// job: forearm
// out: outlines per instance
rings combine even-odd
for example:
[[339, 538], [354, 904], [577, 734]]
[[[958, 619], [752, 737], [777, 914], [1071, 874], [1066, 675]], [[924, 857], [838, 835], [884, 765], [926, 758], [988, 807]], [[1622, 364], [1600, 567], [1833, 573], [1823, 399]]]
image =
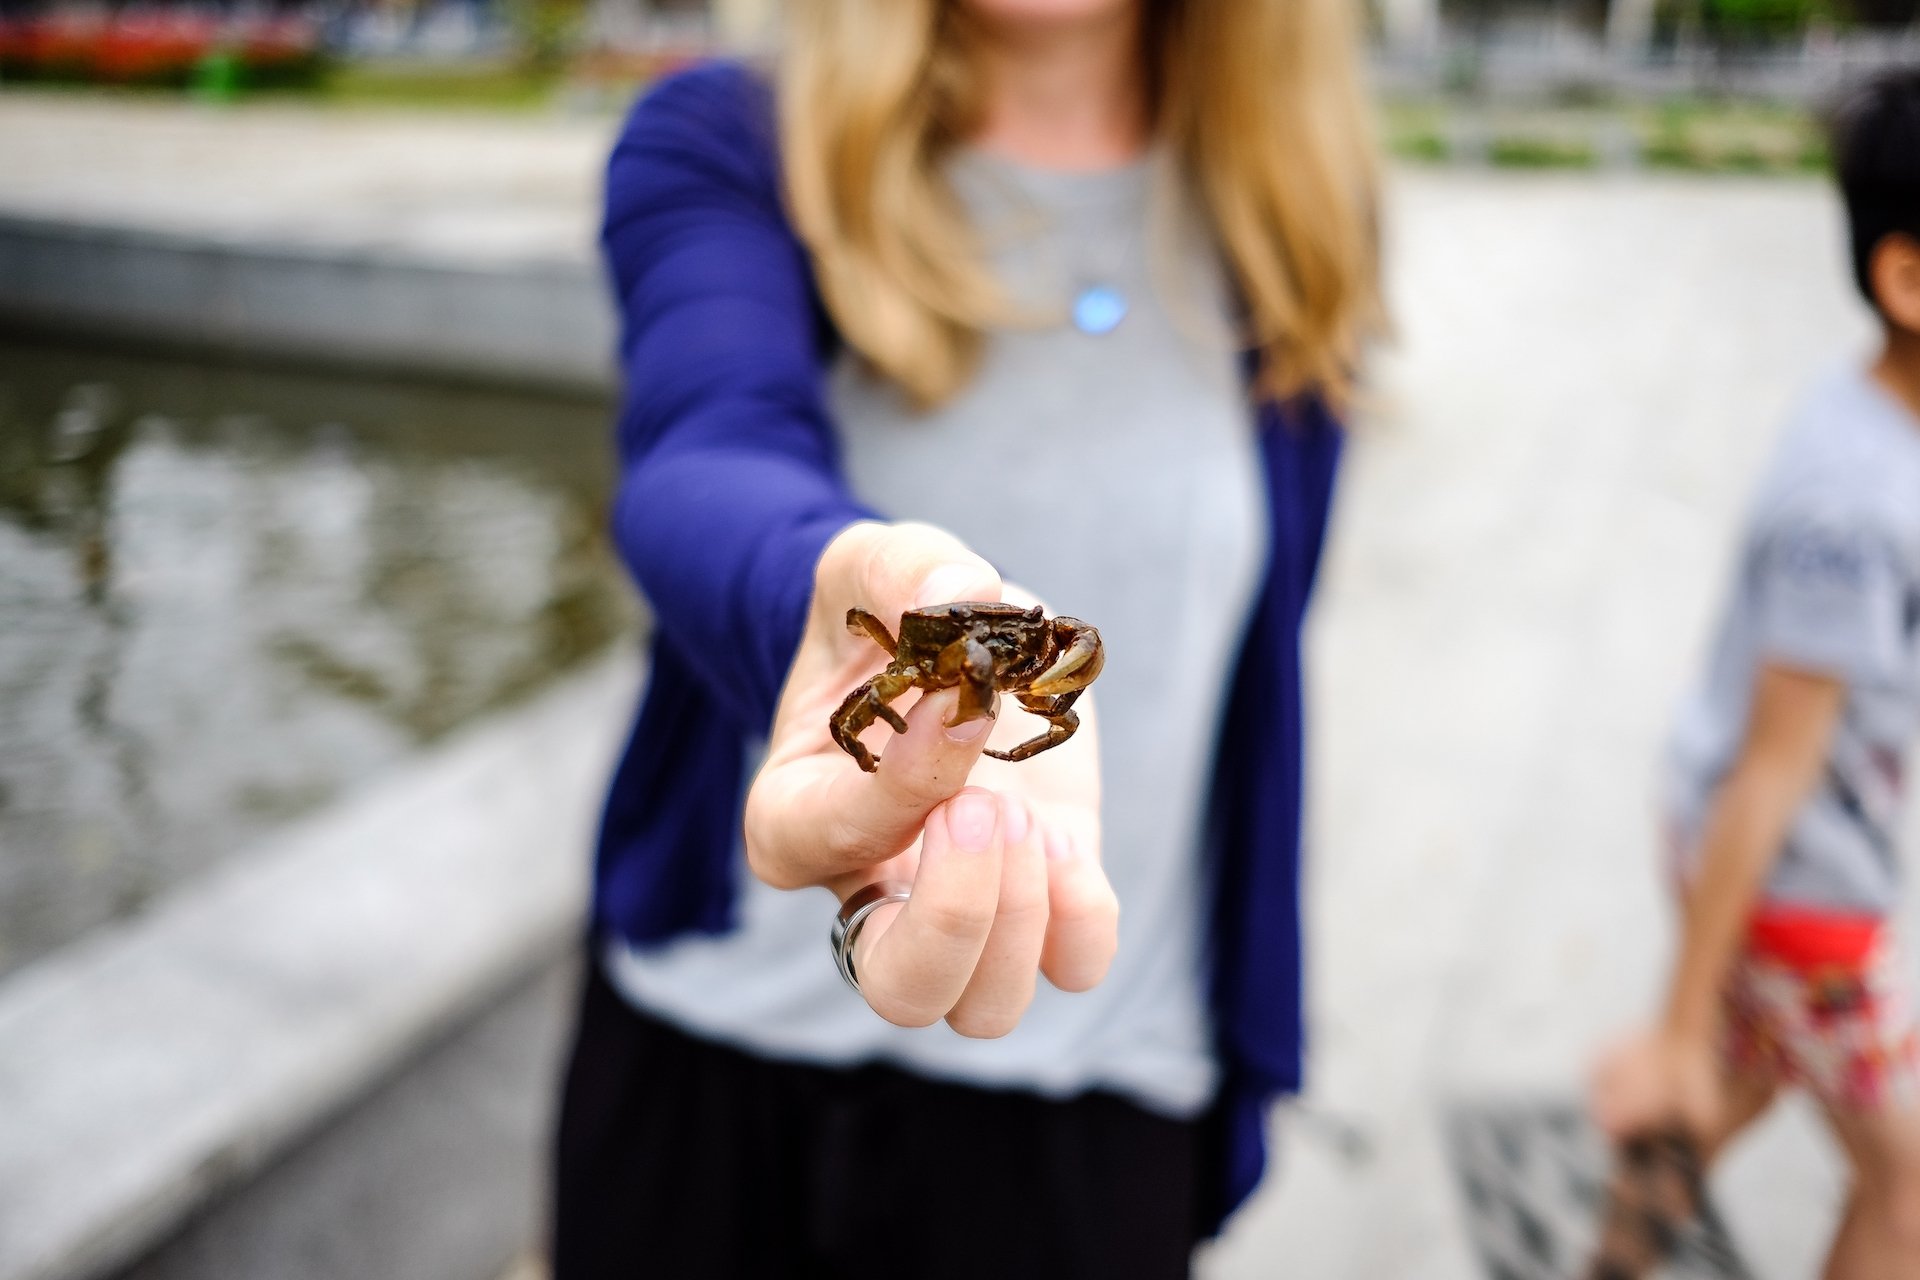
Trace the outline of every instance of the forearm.
[[1662, 1021], [1669, 1034], [1698, 1041], [1712, 1035], [1719, 993], [1742, 940], [1754, 904], [1782, 848], [1802, 796], [1792, 781], [1763, 768], [1737, 767], [1717, 792], [1706, 828], [1697, 873], [1686, 894], [1681, 943]]
[[1767, 660], [1756, 675], [1740, 751], [1712, 800], [1693, 883], [1688, 886], [1680, 945], [1660, 1025], [1609, 1054], [1596, 1080], [1596, 1118], [1615, 1139], [1679, 1122], [1699, 1136], [1716, 1131], [1721, 1104], [1713, 1042], [1722, 991], [1764, 883], [1785, 846], [1794, 821], [1818, 782], [1846, 700], [1846, 685], [1836, 677]]
[[1682, 942], [1668, 997], [1663, 1026], [1670, 1034], [1698, 1042], [1711, 1036], [1719, 993], [1764, 880], [1779, 857], [1795, 818], [1817, 784], [1846, 699], [1846, 686], [1837, 678], [1768, 661], [1756, 676], [1746, 732], [1738, 758], [1715, 796], [1704, 836], [1698, 873], [1687, 895]]
[[620, 356], [625, 392], [619, 426], [620, 482], [612, 513], [612, 533], [626, 564], [654, 608], [658, 638], [689, 666], [724, 712], [743, 730], [765, 729], [798, 641], [820, 552], [841, 528], [871, 514], [852, 497], [840, 470], [824, 387], [823, 347], [807, 257], [783, 216], [776, 159], [767, 149], [765, 88], [739, 70], [716, 65], [668, 78], [638, 105], [608, 164], [603, 246], [622, 320]]

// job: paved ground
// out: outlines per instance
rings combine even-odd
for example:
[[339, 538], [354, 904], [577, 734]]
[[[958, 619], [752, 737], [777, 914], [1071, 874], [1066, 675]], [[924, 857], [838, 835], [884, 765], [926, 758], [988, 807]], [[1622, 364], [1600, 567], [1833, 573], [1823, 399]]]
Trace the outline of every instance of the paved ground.
[[74, 224], [170, 232], [222, 242], [257, 243], [355, 254], [372, 250], [495, 267], [591, 255], [599, 168], [616, 121], [596, 117], [429, 115], [401, 117], [350, 111], [320, 112], [277, 106], [231, 109], [17, 92], [0, 97], [0, 215], [54, 218]]
[[[1438, 1136], [1448, 1099], [1571, 1093], [1596, 1040], [1647, 1006], [1668, 938], [1654, 871], [1651, 783], [1666, 717], [1703, 641], [1744, 492], [1797, 385], [1825, 362], [1861, 347], [1866, 324], [1844, 285], [1837, 211], [1819, 185], [1400, 176], [1392, 209], [1393, 281], [1403, 337], [1381, 368], [1378, 403], [1356, 452], [1314, 631], [1316, 807], [1312, 892], [1315, 1055], [1309, 1107], [1361, 1129], [1373, 1155], [1343, 1159], [1320, 1123], [1292, 1121], [1284, 1171], [1213, 1259], [1212, 1280], [1269, 1275], [1279, 1259], [1314, 1277], [1464, 1277], [1474, 1274]], [[1764, 1277], [1811, 1276], [1837, 1193], [1834, 1164], [1803, 1112], [1786, 1112], [1734, 1154], [1718, 1183], [1738, 1237]]]
[[[1646, 1007], [1668, 940], [1653, 873], [1651, 781], [1662, 725], [1700, 646], [1743, 493], [1795, 388], [1824, 362], [1860, 348], [1866, 325], [1843, 285], [1838, 219], [1824, 189], [1811, 183], [1399, 174], [1389, 214], [1400, 343], [1381, 361], [1373, 405], [1358, 440], [1314, 630], [1313, 1077], [1305, 1108], [1283, 1119], [1279, 1174], [1206, 1262], [1208, 1280], [1289, 1274], [1329, 1279], [1475, 1276], [1438, 1127], [1451, 1098], [1571, 1096], [1595, 1040]], [[413, 122], [268, 111], [233, 116], [0, 97], [0, 210], [86, 220], [146, 219], [175, 230], [391, 245], [482, 261], [589, 253], [591, 193], [607, 121]], [[1787, 1110], [1736, 1152], [1718, 1182], [1737, 1236], [1767, 1278], [1810, 1275], [1838, 1193], [1835, 1165], [1803, 1112]]]

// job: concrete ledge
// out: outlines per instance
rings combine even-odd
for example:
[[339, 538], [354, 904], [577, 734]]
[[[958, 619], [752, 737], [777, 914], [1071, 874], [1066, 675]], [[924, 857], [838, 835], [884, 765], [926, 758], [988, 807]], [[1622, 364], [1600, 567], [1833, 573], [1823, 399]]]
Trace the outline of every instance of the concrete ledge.
[[205, 1280], [209, 1277], [261, 1277], [270, 1280], [489, 1280], [503, 1275], [543, 1237], [554, 1102], [577, 997], [578, 966], [571, 955], [509, 991], [452, 1034], [400, 1065], [393, 1076], [258, 1173], [208, 1205], [114, 1280]]
[[600, 392], [613, 385], [614, 326], [603, 284], [593, 262], [565, 255], [523, 256], [504, 262], [431, 255], [405, 248], [181, 233], [0, 215], [0, 322], [17, 327], [154, 342], [186, 349]]
[[0, 1280], [79, 1280], [121, 1267], [454, 1026], [569, 951], [580, 926], [591, 828], [603, 781], [636, 688], [636, 663], [626, 654], [602, 660], [527, 705], [464, 731], [356, 797], [229, 861], [128, 924], [92, 936], [13, 976], [0, 994]]

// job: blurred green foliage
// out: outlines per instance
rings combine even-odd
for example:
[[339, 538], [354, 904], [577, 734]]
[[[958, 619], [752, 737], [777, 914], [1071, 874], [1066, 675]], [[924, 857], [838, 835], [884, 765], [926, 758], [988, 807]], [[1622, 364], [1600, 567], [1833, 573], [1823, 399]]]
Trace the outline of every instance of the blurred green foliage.
[[1700, 16], [1705, 34], [1723, 45], [1760, 45], [1799, 35], [1816, 18], [1834, 19], [1844, 17], [1828, 0], [1700, 0]]
[[576, 50], [579, 34], [587, 9], [586, 0], [503, 0], [502, 9], [514, 34], [514, 41], [519, 59], [528, 70], [536, 74], [557, 74]]
[[447, 110], [527, 110], [547, 105], [561, 81], [557, 72], [533, 67], [517, 59], [453, 64], [380, 61], [344, 64], [335, 68], [321, 82], [316, 97], [326, 104], [350, 107]]
[[1451, 155], [1451, 148], [1444, 136], [1434, 131], [1416, 131], [1396, 134], [1389, 140], [1389, 148], [1392, 154], [1401, 158], [1424, 163], [1437, 163], [1447, 161]]
[[1591, 168], [1596, 160], [1595, 148], [1588, 143], [1560, 138], [1517, 135], [1496, 137], [1488, 143], [1487, 154], [1489, 162], [1498, 167], [1540, 169]]
[[1484, 163], [1509, 168], [1553, 169], [1597, 167], [1604, 160], [1647, 168], [1702, 173], [1789, 175], [1823, 171], [1826, 165], [1825, 137], [1811, 113], [1792, 107], [1705, 99], [1684, 99], [1651, 104], [1501, 108], [1442, 100], [1389, 102], [1383, 106], [1383, 134], [1389, 154], [1416, 163]]

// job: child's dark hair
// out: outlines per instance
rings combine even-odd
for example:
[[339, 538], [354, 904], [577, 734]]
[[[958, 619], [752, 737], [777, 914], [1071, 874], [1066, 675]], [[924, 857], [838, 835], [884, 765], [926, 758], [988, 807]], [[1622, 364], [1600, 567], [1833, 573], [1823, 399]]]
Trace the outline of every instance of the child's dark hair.
[[1850, 227], [1852, 261], [1857, 284], [1869, 303], [1879, 307], [1872, 290], [1870, 265], [1875, 248], [1889, 234], [1902, 233], [1920, 242], [1920, 66], [1906, 66], [1882, 73], [1845, 97], [1834, 115], [1831, 135], [1836, 173], [1845, 200]]

